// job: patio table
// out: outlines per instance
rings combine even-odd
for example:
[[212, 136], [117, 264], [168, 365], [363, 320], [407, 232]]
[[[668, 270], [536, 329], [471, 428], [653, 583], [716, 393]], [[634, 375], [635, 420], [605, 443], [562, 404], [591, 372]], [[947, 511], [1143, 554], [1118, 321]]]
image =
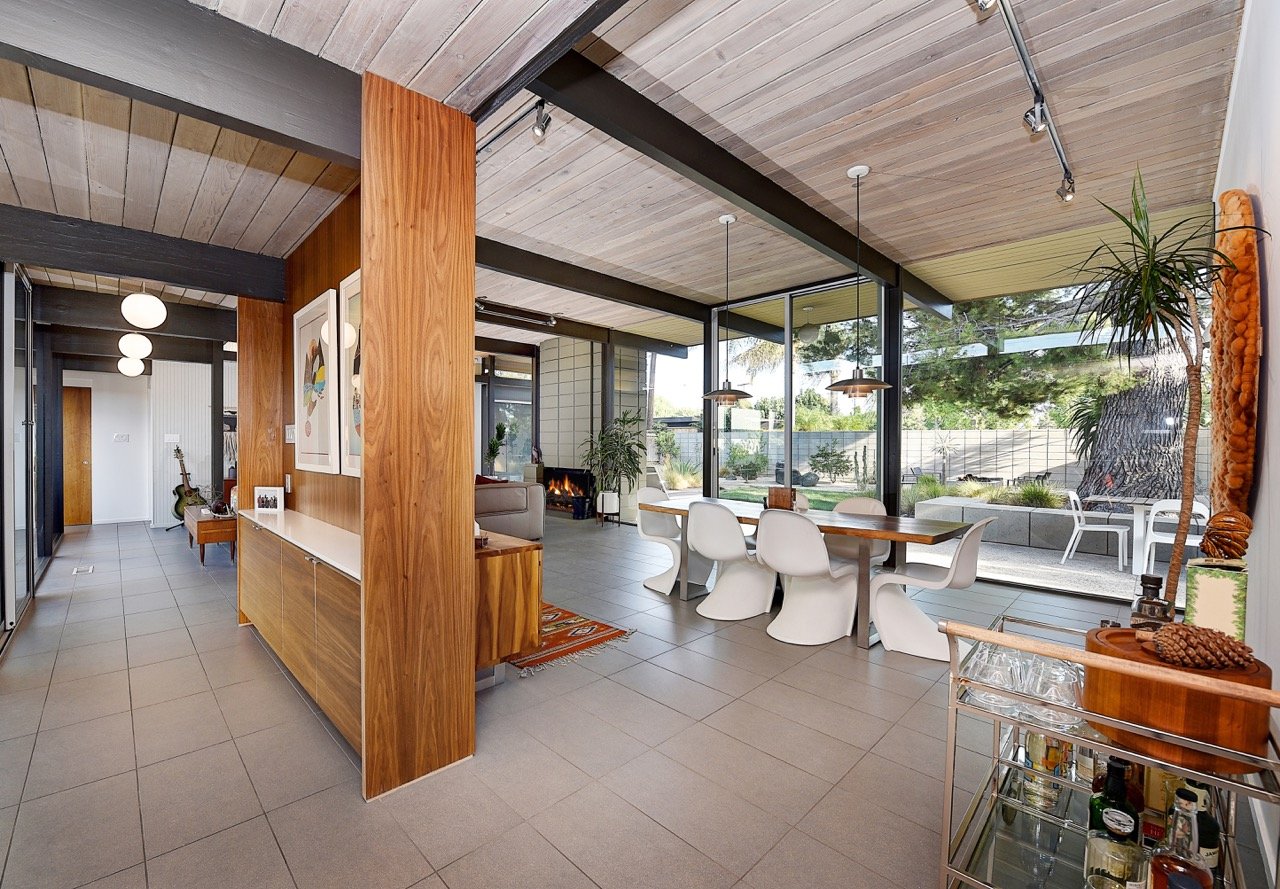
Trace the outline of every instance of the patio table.
[[1084, 498], [1082, 502], [1089, 505], [1105, 504], [1110, 505], [1125, 505], [1131, 508], [1134, 527], [1132, 537], [1132, 557], [1130, 561], [1131, 573], [1136, 576], [1144, 575], [1146, 566], [1142, 557], [1146, 550], [1147, 511], [1158, 501], [1152, 498], [1118, 497], [1103, 495], [1091, 495]]
[[[905, 561], [905, 544], [910, 543], [934, 545], [959, 537], [971, 526], [967, 523], [888, 516], [852, 515], [811, 509], [798, 513], [816, 524], [821, 532], [854, 538], [858, 545], [858, 570], [856, 628], [855, 638], [860, 648], [867, 649], [876, 641], [871, 638], [870, 621], [870, 560], [874, 542], [884, 540], [892, 542], [894, 559], [899, 564]], [[685, 517], [687, 527], [689, 504], [697, 502], [713, 502], [729, 508], [741, 524], [757, 525], [765, 508], [762, 504], [735, 500], [708, 498], [693, 498], [640, 504], [639, 509]], [[689, 591], [688, 572], [689, 555], [687, 533], [681, 533], [681, 561], [679, 575], [680, 598], [685, 601], [706, 594], [705, 590], [692, 596]]]

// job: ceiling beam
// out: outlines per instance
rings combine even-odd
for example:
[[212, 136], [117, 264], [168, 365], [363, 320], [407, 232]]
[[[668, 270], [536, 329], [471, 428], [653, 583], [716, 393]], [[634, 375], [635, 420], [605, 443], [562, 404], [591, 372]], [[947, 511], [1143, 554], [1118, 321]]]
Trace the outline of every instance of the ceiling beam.
[[[859, 267], [858, 240], [853, 234], [648, 98], [576, 52], [568, 52], [529, 85], [531, 91], [620, 142], [681, 175], [834, 260], [892, 286], [903, 286], [899, 264], [863, 242]], [[946, 316], [952, 303], [943, 294], [917, 279], [911, 280], [910, 296], [916, 303]]]
[[475, 315], [476, 321], [494, 325], [533, 332], [551, 336], [572, 338], [653, 352], [679, 358], [687, 358], [688, 347], [672, 342], [625, 332], [570, 319], [557, 317], [553, 326], [543, 321], [547, 316], [518, 307], [507, 306], [485, 301], [483, 309], [478, 303]]
[[502, 85], [479, 104], [470, 115], [478, 125], [523, 90], [550, 65], [558, 59], [625, 5], [626, 0], [592, 0], [582, 12]]
[[49, 72], [352, 167], [359, 166], [361, 126], [361, 76], [324, 59], [189, 2], [163, 0], [0, 0], [0, 56]]
[[486, 238], [476, 237], [476, 263], [478, 267], [515, 277], [629, 306], [646, 309], [703, 323], [709, 318], [709, 306], [644, 285], [638, 284]]
[[158, 234], [7, 205], [0, 205], [0, 252], [8, 260], [94, 274], [159, 281], [177, 286], [283, 302], [285, 298], [283, 259]]
[[539, 348], [534, 344], [500, 339], [477, 335], [475, 339], [475, 347], [476, 351], [532, 358], [536, 357]]
[[[56, 354], [78, 356], [94, 356], [108, 358], [114, 362], [121, 357], [119, 346], [120, 335], [116, 332], [55, 325], [49, 328], [52, 351]], [[150, 359], [210, 364], [216, 356], [222, 356], [224, 361], [237, 357], [232, 353], [224, 353], [220, 344], [207, 340], [155, 335], [150, 332], [146, 332], [154, 347]]]
[[[118, 358], [95, 357], [72, 355], [59, 355], [63, 362], [63, 369], [67, 371], [102, 373], [119, 373]], [[152, 363], [150, 359], [143, 359], [144, 368], [141, 375], [152, 375]]]
[[[138, 332], [137, 328], [126, 321], [121, 313], [119, 296], [43, 285], [34, 285], [34, 320], [39, 323], [122, 332]], [[155, 334], [213, 341], [220, 343], [236, 341], [236, 314], [234, 310], [166, 302], [167, 316], [165, 322], [153, 330]], [[149, 335], [152, 331], [141, 331]]]

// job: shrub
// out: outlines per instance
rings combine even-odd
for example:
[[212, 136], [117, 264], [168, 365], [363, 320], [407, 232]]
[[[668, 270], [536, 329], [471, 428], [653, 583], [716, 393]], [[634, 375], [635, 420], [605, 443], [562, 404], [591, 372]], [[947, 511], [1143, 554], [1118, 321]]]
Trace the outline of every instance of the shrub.
[[654, 428], [656, 449], [660, 461], [677, 458], [681, 455], [674, 431], [664, 424], [657, 424]]
[[836, 482], [839, 477], [847, 476], [853, 471], [853, 462], [835, 442], [828, 442], [820, 447], [810, 455], [808, 462], [814, 471], [828, 477], [831, 482]]
[[664, 462], [660, 467], [659, 472], [668, 490], [685, 490], [691, 488], [700, 488], [702, 483], [702, 467], [698, 462], [683, 460], [670, 460]]
[[1036, 508], [1060, 508], [1065, 504], [1066, 496], [1062, 491], [1045, 483], [1032, 481], [1022, 484], [1017, 488], [1019, 505]]
[[953, 492], [933, 475], [921, 475], [914, 486], [912, 486], [916, 502], [948, 495]]

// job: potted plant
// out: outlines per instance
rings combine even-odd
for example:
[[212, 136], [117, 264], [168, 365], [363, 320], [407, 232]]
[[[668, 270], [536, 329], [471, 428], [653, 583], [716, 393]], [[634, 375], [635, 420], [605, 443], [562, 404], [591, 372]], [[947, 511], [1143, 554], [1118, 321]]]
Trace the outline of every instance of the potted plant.
[[642, 472], [646, 453], [642, 416], [637, 412], [625, 411], [611, 421], [604, 424], [596, 435], [583, 441], [582, 463], [594, 476], [597, 494], [596, 501], [597, 511], [602, 514], [615, 514], [619, 512], [623, 480], [631, 487]]
[[1213, 247], [1214, 218], [1182, 218], [1161, 232], [1153, 231], [1140, 170], [1132, 183], [1130, 214], [1102, 205], [1125, 226], [1120, 240], [1099, 245], [1076, 271], [1091, 280], [1083, 286], [1078, 314], [1084, 318], [1083, 338], [1093, 333], [1109, 337], [1111, 349], [1129, 358], [1174, 346], [1185, 362], [1188, 390], [1182, 449], [1181, 507], [1163, 595], [1171, 611], [1176, 594], [1194, 502], [1197, 435], [1202, 409], [1202, 371], [1206, 334], [1202, 325], [1200, 305], [1223, 272], [1233, 267], [1229, 258]]
[[498, 423], [495, 427], [495, 433], [488, 441], [486, 446], [484, 466], [486, 473], [491, 475], [495, 470], [496, 461], [501, 454], [502, 449], [506, 442], [507, 434], [507, 426], [503, 423]]

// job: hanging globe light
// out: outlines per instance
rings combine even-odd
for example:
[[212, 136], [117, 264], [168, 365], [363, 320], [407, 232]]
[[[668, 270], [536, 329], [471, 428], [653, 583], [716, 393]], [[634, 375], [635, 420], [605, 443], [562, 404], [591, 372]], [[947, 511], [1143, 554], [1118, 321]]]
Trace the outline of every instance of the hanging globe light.
[[121, 311], [123, 316], [131, 325], [144, 329], [153, 329], [164, 323], [167, 317], [167, 309], [163, 302], [157, 296], [143, 291], [132, 293], [125, 297], [121, 304]]
[[146, 336], [136, 333], [129, 333], [122, 336], [119, 341], [119, 347], [121, 352], [125, 357], [139, 360], [148, 357], [152, 351], [152, 343]]
[[126, 377], [136, 377], [142, 374], [145, 370], [145, 366], [142, 360], [128, 357], [123, 357], [118, 360], [117, 365], [119, 372]]

